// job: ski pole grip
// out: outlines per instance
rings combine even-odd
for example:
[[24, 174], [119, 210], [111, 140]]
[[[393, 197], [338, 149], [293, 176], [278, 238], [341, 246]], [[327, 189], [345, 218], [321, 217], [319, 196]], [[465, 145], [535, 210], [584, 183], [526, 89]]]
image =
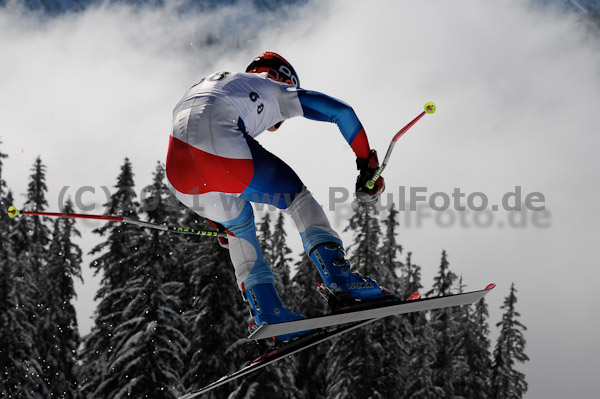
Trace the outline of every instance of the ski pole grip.
[[369, 189], [373, 189], [375, 185], [375, 183], [379, 178], [383, 170], [384, 166], [385, 165], [383, 165], [379, 167], [371, 179], [367, 181], [366, 185], [365, 186]]

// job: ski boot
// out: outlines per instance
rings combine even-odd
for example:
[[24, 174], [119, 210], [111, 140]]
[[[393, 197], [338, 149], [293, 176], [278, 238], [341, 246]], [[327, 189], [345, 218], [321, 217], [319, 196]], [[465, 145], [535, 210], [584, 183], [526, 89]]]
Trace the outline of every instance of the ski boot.
[[[250, 305], [251, 313], [257, 326], [265, 324], [273, 324], [287, 322], [306, 318], [306, 316], [292, 311], [284, 307], [276, 290], [272, 283], [262, 283], [247, 289], [244, 288], [244, 295]], [[274, 337], [274, 341], [278, 342], [289, 341], [308, 332], [308, 330], [282, 335], [283, 336]], [[249, 330], [253, 330], [254, 326], [249, 325]]]
[[387, 290], [379, 286], [376, 281], [359, 273], [350, 271], [350, 262], [346, 259], [344, 249], [338, 244], [333, 242], [320, 244], [312, 249], [309, 256], [316, 266], [325, 284], [318, 284], [317, 288], [328, 302], [330, 307], [334, 310], [350, 305], [365, 301], [372, 301], [392, 295]]

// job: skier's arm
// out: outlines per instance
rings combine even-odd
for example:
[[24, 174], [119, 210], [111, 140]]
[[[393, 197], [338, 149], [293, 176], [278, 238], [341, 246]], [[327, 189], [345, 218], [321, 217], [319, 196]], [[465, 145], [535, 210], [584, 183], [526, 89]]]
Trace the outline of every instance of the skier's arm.
[[357, 157], [357, 166], [360, 172], [356, 184], [356, 193], [358, 198], [365, 203], [375, 203], [385, 186], [383, 177], [379, 177], [371, 190], [366, 187], [366, 182], [373, 177], [379, 165], [376, 151], [370, 149], [369, 143], [363, 127], [353, 109], [347, 104], [339, 100], [317, 92], [298, 89], [298, 96], [304, 117], [315, 120], [336, 123], [345, 139], [351, 146]]
[[331, 122], [336, 124], [343, 136], [355, 153], [358, 159], [364, 159], [368, 158], [370, 151], [369, 143], [363, 127], [351, 106], [341, 101], [334, 98], [318, 92], [298, 89], [297, 93], [302, 109], [304, 117], [314, 120]]
[[[279, 92], [279, 101], [282, 117], [287, 118], [301, 115], [312, 120], [332, 122], [336, 124], [344, 137], [355, 153], [357, 158], [357, 167], [360, 172], [356, 184], [356, 193], [358, 198], [367, 203], [375, 203], [385, 186], [383, 177], [379, 177], [371, 190], [366, 187], [366, 182], [373, 177], [379, 165], [376, 151], [371, 149], [363, 127], [351, 106], [339, 100], [318, 92], [288, 87]], [[292, 97], [290, 93], [296, 93], [298, 101], [290, 101]]]

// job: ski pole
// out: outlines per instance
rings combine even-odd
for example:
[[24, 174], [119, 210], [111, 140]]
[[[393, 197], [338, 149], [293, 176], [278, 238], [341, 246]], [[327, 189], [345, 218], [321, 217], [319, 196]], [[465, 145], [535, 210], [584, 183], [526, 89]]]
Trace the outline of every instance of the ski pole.
[[393, 149], [397, 140], [427, 113], [427, 114], [431, 114], [435, 112], [436, 108], [435, 104], [432, 102], [428, 102], [430, 103], [425, 104], [425, 109], [416, 117], [399, 131], [396, 134], [393, 138], [387, 150], [386, 154], [382, 163], [375, 173], [371, 179], [367, 181], [366, 186], [369, 189], [373, 189], [376, 181], [380, 176], [386, 166], [391, 155]]
[[148, 228], [177, 233], [211, 237], [227, 237], [227, 233], [208, 230], [198, 230], [190, 228], [186, 228], [177, 226], [169, 226], [165, 224], [159, 224], [132, 219], [124, 216], [112, 216], [69, 213], [36, 212], [24, 211], [20, 211], [13, 206], [10, 206], [8, 210], [8, 214], [10, 218], [14, 218], [19, 215], [45, 216], [49, 217], [68, 218], [91, 219], [108, 221], [126, 223]]

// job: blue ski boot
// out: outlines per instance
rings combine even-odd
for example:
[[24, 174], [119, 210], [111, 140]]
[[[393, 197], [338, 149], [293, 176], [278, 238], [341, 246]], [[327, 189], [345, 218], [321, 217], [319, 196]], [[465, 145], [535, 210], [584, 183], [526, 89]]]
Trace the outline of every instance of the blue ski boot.
[[[252, 315], [257, 326], [265, 324], [273, 324], [287, 322], [306, 318], [306, 316], [292, 311], [284, 307], [276, 290], [275, 286], [271, 283], [263, 283], [244, 290], [244, 294], [250, 306]], [[288, 341], [310, 331], [302, 331], [278, 336], [273, 339], [277, 341]]]
[[376, 281], [359, 273], [354, 273], [350, 271], [350, 262], [346, 259], [344, 249], [338, 244], [333, 242], [320, 244], [312, 249], [309, 256], [316, 266], [321, 277], [326, 286], [319, 285], [318, 288], [328, 301], [331, 307], [336, 308], [361, 301], [369, 301], [391, 295], [388, 291], [380, 287]]

